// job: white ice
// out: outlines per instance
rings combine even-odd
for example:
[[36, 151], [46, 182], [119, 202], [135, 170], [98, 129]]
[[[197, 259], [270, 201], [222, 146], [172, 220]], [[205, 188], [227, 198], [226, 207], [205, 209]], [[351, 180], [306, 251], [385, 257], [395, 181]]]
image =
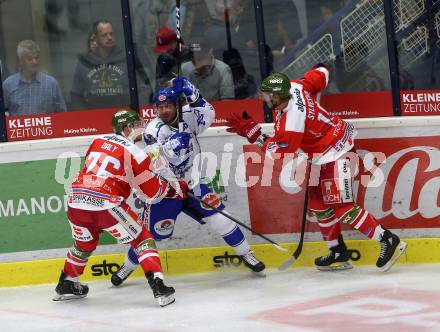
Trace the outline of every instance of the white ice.
[[418, 331], [440, 331], [440, 265], [400, 265], [383, 274], [374, 267], [356, 267], [352, 270], [335, 272], [320, 272], [314, 269], [294, 268], [284, 272], [269, 269], [266, 278], [256, 277], [244, 270], [180, 276], [167, 276], [166, 283], [176, 288], [176, 303], [161, 309], [155, 301], [144, 279], [130, 279], [120, 288], [111, 287], [109, 281], [89, 282], [90, 290], [88, 298], [64, 302], [52, 302], [55, 285], [49, 285], [0, 289], [0, 331], [76, 331], [147, 331], [151, 332], [160, 331], [180, 332], [197, 331], [239, 331], [244, 332], [267, 331]]

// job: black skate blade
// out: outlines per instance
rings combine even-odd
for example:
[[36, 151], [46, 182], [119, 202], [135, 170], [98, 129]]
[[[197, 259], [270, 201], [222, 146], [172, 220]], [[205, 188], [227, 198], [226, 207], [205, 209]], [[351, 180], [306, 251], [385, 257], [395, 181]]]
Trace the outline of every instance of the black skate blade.
[[396, 262], [407, 249], [408, 244], [406, 242], [402, 241], [400, 241], [393, 255], [393, 256], [381, 269], [382, 272], [386, 272], [391, 269]]
[[339, 263], [340, 262], [327, 266], [316, 266], [316, 268], [320, 271], [326, 271], [324, 272], [333, 271], [339, 271], [348, 270], [353, 268], [353, 265], [349, 262], [345, 262]]
[[67, 301], [72, 300], [79, 299], [83, 298], [87, 296], [87, 294], [83, 295], [65, 294], [56, 294], [53, 298], [52, 300], [55, 301]]
[[158, 302], [161, 307], [164, 307], [171, 304], [175, 302], [175, 299], [173, 294], [166, 296], [165, 295], [157, 297]]

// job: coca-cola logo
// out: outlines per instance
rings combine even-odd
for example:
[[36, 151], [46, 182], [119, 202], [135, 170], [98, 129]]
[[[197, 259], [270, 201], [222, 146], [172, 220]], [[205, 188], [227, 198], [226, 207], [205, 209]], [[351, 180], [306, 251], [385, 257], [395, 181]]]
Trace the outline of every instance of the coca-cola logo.
[[[440, 140], [435, 137], [389, 138], [357, 139], [355, 146], [359, 159], [351, 161], [358, 167], [349, 166], [355, 175], [352, 193], [357, 204], [363, 207], [388, 228], [435, 228], [440, 226]], [[298, 232], [300, 228], [304, 198], [303, 170], [298, 172], [299, 164], [297, 157], [289, 161], [274, 161], [273, 174], [269, 180], [265, 180], [270, 186], [263, 184], [264, 158], [259, 165], [255, 159], [247, 162], [246, 168], [247, 176], [262, 179], [255, 185], [248, 189], [249, 206], [252, 226], [256, 231], [270, 233]], [[319, 169], [312, 167], [309, 186], [319, 185]], [[314, 223], [308, 225], [308, 231], [319, 231]], [[324, 194], [332, 191], [323, 184]], [[270, 204], [261, 205], [261, 202], [270, 199]], [[267, 225], [269, 219], [278, 222]], [[350, 228], [346, 225], [341, 225], [345, 230]]]
[[427, 219], [435, 218], [440, 216], [439, 198], [440, 186], [440, 149], [430, 146], [416, 146], [399, 150], [389, 155], [380, 165], [376, 165], [371, 158], [373, 154], [364, 150], [357, 150], [360, 154], [366, 156], [362, 159], [365, 168], [375, 168], [371, 173], [371, 180], [363, 184], [362, 174], [359, 180], [363, 185], [359, 187], [358, 202], [375, 215], [376, 218], [382, 219], [391, 216], [398, 219], [408, 219], [417, 216]]

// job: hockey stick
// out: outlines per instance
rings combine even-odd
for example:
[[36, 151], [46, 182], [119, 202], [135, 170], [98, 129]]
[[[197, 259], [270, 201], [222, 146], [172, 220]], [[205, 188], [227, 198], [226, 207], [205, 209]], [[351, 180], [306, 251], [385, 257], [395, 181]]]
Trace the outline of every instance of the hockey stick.
[[310, 175], [310, 173], [311, 165], [310, 168], [307, 161], [306, 168], [306, 176], [305, 180], [306, 184], [305, 189], [304, 207], [303, 212], [301, 225], [300, 236], [299, 242], [297, 247], [290, 258], [278, 268], [278, 270], [283, 271], [290, 267], [291, 265], [295, 263], [295, 262], [301, 254], [304, 240], [305, 226], [307, 217], [308, 203], [308, 187]]
[[[176, 11], [175, 9], [176, 17], [176, 25], [177, 45], [178, 49], [177, 60], [177, 76], [181, 76], [181, 66], [182, 46], [181, 31], [180, 10], [180, 0], [176, 0]], [[178, 104], [178, 128], [179, 132], [183, 132], [183, 119], [182, 106], [180, 101], [180, 97], [179, 95]]]
[[256, 235], [274, 245], [277, 249], [282, 251], [287, 252], [287, 249], [283, 248], [277, 243], [260, 233], [256, 232], [251, 228], [245, 224], [234, 217], [228, 214], [224, 211], [219, 209], [208, 203], [199, 198], [190, 192], [188, 192], [188, 197], [189, 197], [196, 200], [202, 204], [207, 206], [217, 212], [226, 217], [237, 224], [248, 230], [252, 232]]

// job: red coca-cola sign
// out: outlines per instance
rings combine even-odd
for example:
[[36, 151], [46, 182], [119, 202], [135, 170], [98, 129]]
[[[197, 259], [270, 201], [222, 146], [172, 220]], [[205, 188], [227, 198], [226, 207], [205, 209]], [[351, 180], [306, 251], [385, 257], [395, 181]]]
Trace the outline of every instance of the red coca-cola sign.
[[[424, 137], [361, 139], [357, 139], [355, 147], [360, 157], [359, 172], [355, 179], [354, 191], [358, 204], [362, 206], [375, 216], [381, 223], [390, 228], [435, 228], [440, 227], [440, 144], [439, 137]], [[260, 155], [262, 159], [254, 158], [247, 159], [246, 166], [247, 177], [260, 178], [253, 187], [248, 188], [249, 206], [252, 226], [255, 231], [265, 233], [277, 233], [298, 232], [300, 225], [304, 200], [304, 188], [288, 186], [287, 183], [298, 175], [293, 174], [294, 170], [290, 164], [280, 160], [273, 161], [273, 166], [264, 163], [264, 158]], [[256, 146], [245, 146], [244, 151], [257, 153]], [[316, 225], [309, 223], [308, 231], [319, 231]], [[342, 226], [346, 229], [351, 229], [346, 225]], [[270, 178], [266, 175], [272, 171]]]

